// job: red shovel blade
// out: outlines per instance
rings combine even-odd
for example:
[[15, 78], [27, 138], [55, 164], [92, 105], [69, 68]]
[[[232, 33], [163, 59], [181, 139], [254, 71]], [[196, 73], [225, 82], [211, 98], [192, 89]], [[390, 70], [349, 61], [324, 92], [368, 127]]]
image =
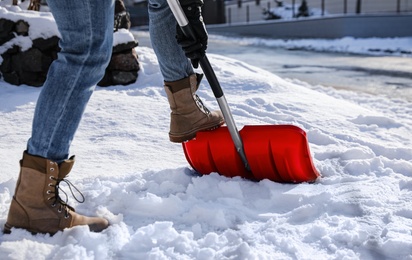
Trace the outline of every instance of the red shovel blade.
[[288, 183], [313, 182], [320, 176], [312, 162], [307, 139], [306, 134], [301, 128], [291, 125], [257, 125], [255, 126], [245, 126], [239, 133], [243, 142], [245, 154], [250, 168], [250, 173], [245, 167], [234, 145], [227, 127], [221, 127], [212, 131], [204, 131], [198, 132], [196, 138], [184, 143], [183, 147], [186, 158], [190, 165], [198, 172], [202, 174], [208, 174], [215, 172], [228, 177], [240, 176], [245, 178], [258, 180], [267, 179], [277, 182]]

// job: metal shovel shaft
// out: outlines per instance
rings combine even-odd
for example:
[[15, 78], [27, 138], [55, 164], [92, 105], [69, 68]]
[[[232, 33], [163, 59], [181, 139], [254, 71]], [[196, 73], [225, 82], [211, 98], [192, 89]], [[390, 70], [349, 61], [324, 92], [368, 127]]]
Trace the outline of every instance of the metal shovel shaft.
[[[248, 171], [250, 170], [248, 162], [243, 147], [243, 143], [229, 107], [219, 82], [209, 61], [206, 55], [200, 59], [199, 63], [211, 87], [215, 97], [221, 110], [232, 139], [238, 153], [244, 163], [245, 167]], [[167, 0], [169, 6], [174, 16], [182, 30], [185, 35], [190, 37], [194, 40], [196, 38], [186, 16], [185, 15], [181, 6], [179, 0]]]
[[[246, 169], [250, 170], [249, 166], [244, 150], [243, 143], [231, 112], [226, 99], [215, 74], [206, 55], [199, 61], [201, 68], [205, 74], [217, 100], [219, 106], [221, 110], [227, 126], [236, 149], [244, 164]], [[222, 96], [217, 96], [220, 92]]]

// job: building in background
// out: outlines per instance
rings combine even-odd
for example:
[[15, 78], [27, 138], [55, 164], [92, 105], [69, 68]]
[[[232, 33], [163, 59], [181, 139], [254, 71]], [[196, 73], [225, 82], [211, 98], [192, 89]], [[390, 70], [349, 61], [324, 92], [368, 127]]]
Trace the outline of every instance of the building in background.
[[[225, 4], [224, 0], [204, 0], [203, 14], [205, 23], [208, 24], [218, 24], [226, 22], [225, 15]], [[148, 4], [147, 0], [123, 0], [131, 17], [132, 26], [144, 26], [148, 25], [149, 21], [147, 8]]]
[[[299, 8], [304, 0], [231, 0], [227, 1], [223, 0], [204, 0], [205, 4], [203, 13], [206, 24], [216, 24], [261, 21], [272, 18], [285, 19], [298, 18]], [[349, 14], [374, 14], [403, 13], [412, 12], [412, 0], [306, 0], [308, 7], [309, 16], [321, 16]], [[147, 0], [123, 0], [131, 16], [132, 26], [143, 26], [148, 25]]]
[[[301, 0], [233, 0], [225, 2], [225, 15], [227, 23], [249, 22], [265, 20], [269, 18], [276, 19], [285, 19], [298, 18], [299, 8], [303, 1]], [[309, 10], [309, 16], [317, 16], [363, 14], [388, 14], [412, 12], [412, 0], [306, 0]]]
[[[412, 24], [412, 0], [225, 0], [204, 0], [203, 17], [210, 33], [238, 34], [248, 36], [258, 36], [287, 39], [292, 38], [339, 38], [348, 36], [357, 37], [412, 37], [412, 32], [409, 25]], [[132, 26], [144, 27], [148, 25], [147, 0], [124, 0], [130, 15]]]

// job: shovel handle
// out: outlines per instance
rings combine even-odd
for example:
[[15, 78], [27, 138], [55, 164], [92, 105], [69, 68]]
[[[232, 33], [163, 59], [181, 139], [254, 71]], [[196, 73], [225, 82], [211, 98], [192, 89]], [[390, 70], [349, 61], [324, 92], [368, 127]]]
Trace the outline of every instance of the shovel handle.
[[[242, 141], [231, 112], [225, 97], [222, 89], [213, 69], [206, 55], [199, 59], [199, 63], [210, 85], [212, 90], [221, 110], [227, 126], [237, 151], [241, 158], [247, 170], [250, 171], [249, 165], [245, 154]], [[177, 22], [185, 35], [193, 39], [197, 39], [182, 8], [180, 4], [179, 0], [167, 0], [169, 6]]]

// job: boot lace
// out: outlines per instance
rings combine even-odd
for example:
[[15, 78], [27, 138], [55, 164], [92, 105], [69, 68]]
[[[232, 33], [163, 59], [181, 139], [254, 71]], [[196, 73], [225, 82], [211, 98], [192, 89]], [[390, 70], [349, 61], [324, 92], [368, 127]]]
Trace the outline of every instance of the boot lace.
[[[66, 192], [60, 187], [61, 182], [64, 182], [68, 186], [73, 198], [77, 201], [77, 202], [82, 203], [86, 200], [84, 196], [77, 187], [73, 185], [70, 181], [63, 178], [64, 179], [59, 179], [52, 176], [49, 178], [57, 182], [54, 186], [51, 182], [50, 187], [54, 187], [54, 191], [48, 190], [47, 194], [54, 194], [54, 196], [49, 198], [49, 200], [54, 199], [53, 203], [50, 205], [53, 207], [57, 207], [55, 206], [59, 205], [58, 212], [60, 213], [64, 210], [65, 214], [65, 218], [69, 218], [69, 212], [71, 211], [75, 212], [74, 208], [67, 204], [68, 200], [68, 196]], [[62, 200], [60, 196], [61, 193], [63, 193], [65, 197], [65, 200]], [[79, 199], [75, 194], [75, 192], [79, 194], [81, 198]]]
[[195, 102], [198, 107], [204, 114], [209, 115], [210, 113], [210, 112], [206, 106], [205, 107], [202, 101], [197, 94], [194, 94], [193, 97], [195, 101]]

